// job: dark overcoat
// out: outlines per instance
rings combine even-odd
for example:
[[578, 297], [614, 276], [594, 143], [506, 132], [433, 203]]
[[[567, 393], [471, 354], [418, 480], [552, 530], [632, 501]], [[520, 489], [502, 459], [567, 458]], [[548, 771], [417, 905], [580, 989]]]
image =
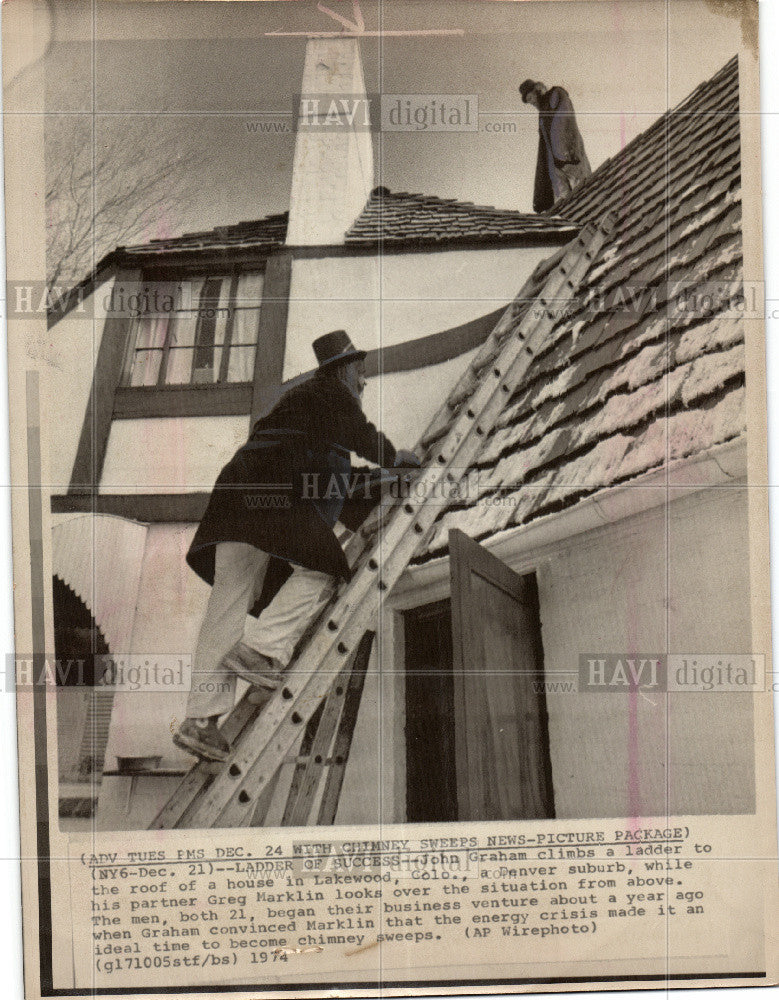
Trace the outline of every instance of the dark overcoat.
[[352, 474], [350, 453], [354, 452], [378, 466], [391, 467], [395, 460], [395, 447], [366, 417], [358, 401], [332, 372], [326, 369], [288, 391], [268, 414], [257, 420], [247, 441], [220, 472], [205, 513], [186, 556], [188, 564], [204, 580], [213, 585], [216, 544], [223, 542], [246, 542], [274, 556], [267, 570], [262, 595], [253, 613], [267, 605], [291, 571], [291, 562], [344, 580], [350, 577], [348, 563], [332, 528], [338, 520], [354, 530], [374, 502]]
[[572, 101], [564, 88], [555, 86], [540, 96], [539, 119], [539, 142], [533, 205], [534, 211], [541, 212], [553, 207], [556, 202], [568, 194], [582, 181], [591, 175], [591, 168], [586, 154], [583, 140], [577, 125]]

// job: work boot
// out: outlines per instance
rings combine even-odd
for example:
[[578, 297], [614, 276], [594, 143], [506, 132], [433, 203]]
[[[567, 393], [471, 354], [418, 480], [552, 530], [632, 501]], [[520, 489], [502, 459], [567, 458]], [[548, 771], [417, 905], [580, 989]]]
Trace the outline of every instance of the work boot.
[[222, 735], [217, 726], [214, 718], [202, 719], [187, 718], [181, 725], [178, 731], [173, 737], [174, 744], [203, 760], [221, 762], [226, 761], [230, 753], [230, 745]]
[[244, 680], [253, 686], [263, 688], [272, 691], [279, 687], [282, 679], [282, 672], [273, 660], [253, 649], [240, 640], [223, 658], [222, 665], [231, 670]]

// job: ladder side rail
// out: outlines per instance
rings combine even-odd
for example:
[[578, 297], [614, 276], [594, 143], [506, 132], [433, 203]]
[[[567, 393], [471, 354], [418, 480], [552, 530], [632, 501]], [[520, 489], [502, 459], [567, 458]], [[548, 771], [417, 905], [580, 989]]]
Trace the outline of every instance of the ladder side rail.
[[[311, 749], [324, 711], [325, 702], [322, 702], [308, 721], [296, 759], [296, 763], [287, 797], [284, 814], [286, 816], [292, 802], [296, 801], [303, 779], [305, 771], [305, 765], [311, 753]], [[282, 817], [281, 826], [288, 825]]]
[[[223, 765], [216, 762], [198, 761], [190, 770], [151, 823], [149, 829], [163, 829], [175, 827], [183, 818], [203, 788], [212, 781], [216, 770]], [[253, 719], [259, 710], [250, 702], [247, 691], [232, 710], [222, 727], [223, 734], [228, 741], [233, 742]]]
[[299, 780], [287, 801], [281, 826], [305, 826], [312, 807], [315, 794], [326, 765], [328, 754], [340, 717], [350, 674], [355, 659], [353, 656], [350, 663], [344, 668], [331, 686], [325, 699], [322, 703], [323, 710], [304, 761], [299, 762]]
[[317, 825], [330, 825], [334, 823], [351, 748], [352, 742], [375, 634], [369, 631], [365, 636], [358, 652], [350, 678], [345, 700], [332, 751], [332, 763], [328, 769], [317, 819]]

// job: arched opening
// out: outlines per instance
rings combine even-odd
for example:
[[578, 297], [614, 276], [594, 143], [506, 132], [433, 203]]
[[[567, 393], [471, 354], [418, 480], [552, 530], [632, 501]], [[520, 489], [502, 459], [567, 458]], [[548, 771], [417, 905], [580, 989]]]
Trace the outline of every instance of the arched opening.
[[61, 817], [92, 816], [97, 785], [102, 775], [114, 690], [99, 687], [104, 670], [104, 657], [110, 654], [109, 645], [86, 603], [58, 576], [53, 575], [53, 608], [56, 669], [59, 772], [61, 791], [59, 804]]
[[101, 666], [95, 667], [95, 658], [109, 654], [108, 643], [85, 602], [58, 576], [53, 576], [53, 605], [55, 654], [59, 667], [56, 673], [56, 683], [58, 687], [77, 686], [93, 687], [100, 680], [102, 673]]

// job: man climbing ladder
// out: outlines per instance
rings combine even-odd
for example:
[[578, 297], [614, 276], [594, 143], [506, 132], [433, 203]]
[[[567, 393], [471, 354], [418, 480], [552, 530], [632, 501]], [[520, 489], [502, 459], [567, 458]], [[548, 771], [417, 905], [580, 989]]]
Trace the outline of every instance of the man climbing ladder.
[[[349, 566], [333, 529], [337, 521], [355, 529], [371, 507], [364, 490], [350, 491], [351, 451], [380, 467], [420, 466], [413, 451], [397, 451], [389, 440], [366, 419], [361, 402], [365, 381], [364, 351], [357, 350], [344, 330], [337, 330], [320, 337], [312, 344], [319, 366], [312, 376], [289, 390], [269, 413], [256, 422], [248, 440], [219, 474], [205, 514], [186, 557], [189, 564], [212, 588], [195, 651], [192, 685], [185, 719], [173, 739], [178, 746], [204, 760], [226, 761], [231, 750], [216, 721], [233, 708], [237, 676], [256, 687], [256, 699], [270, 698], [308, 625], [330, 599], [337, 581], [350, 579]], [[260, 608], [259, 619], [247, 612]]]
[[[424, 545], [441, 512], [439, 503], [412, 503], [398, 496], [378, 518], [371, 518], [350, 538], [346, 553], [354, 572], [348, 582], [340, 585], [308, 636], [304, 637], [277, 690], [272, 692], [258, 719], [253, 717], [247, 699], [243, 699], [223, 723], [234, 737], [229, 764], [216, 770], [201, 762], [186, 776], [152, 823], [154, 829], [261, 825], [281, 767], [325, 699], [350, 698], [345, 686], [350, 665], [358, 660], [382, 594], [390, 593], [417, 551]], [[598, 224], [588, 223], [571, 243], [536, 268], [449, 394], [414, 449], [424, 455], [422, 471], [414, 480], [422, 498], [439, 496], [442, 481], [457, 482], [474, 461], [485, 440], [539, 353], [550, 347], [548, 340], [559, 315], [550, 304], [575, 294], [607, 239], [612, 237], [616, 222], [610, 214]], [[329, 771], [323, 799], [327, 806], [319, 821], [333, 822], [340, 783], [328, 780], [334, 774], [340, 779], [350, 730], [344, 728], [344, 741], [337, 736], [332, 754], [323, 748], [305, 765], [311, 773], [310, 789], [326, 765]], [[293, 801], [289, 822], [306, 825], [312, 797], [307, 793]]]

